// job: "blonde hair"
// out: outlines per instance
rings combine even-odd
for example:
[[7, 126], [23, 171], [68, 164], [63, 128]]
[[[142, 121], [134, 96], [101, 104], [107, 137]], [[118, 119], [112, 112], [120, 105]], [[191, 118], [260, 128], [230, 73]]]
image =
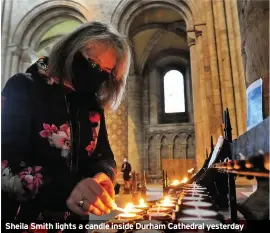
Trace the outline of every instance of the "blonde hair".
[[73, 74], [72, 68], [72, 64], [74, 56], [78, 51], [84, 51], [87, 47], [91, 49], [91, 45], [99, 43], [106, 43], [110, 46], [115, 49], [117, 55], [116, 64], [112, 72], [114, 77], [103, 83], [97, 94], [98, 101], [105, 110], [115, 111], [119, 106], [123, 96], [130, 65], [131, 54], [130, 47], [126, 38], [122, 35], [112, 26], [99, 22], [90, 22], [84, 24], [71, 33], [61, 38], [53, 47], [50, 53], [49, 58], [48, 74], [51, 76], [55, 76], [59, 78], [62, 83], [72, 83], [72, 80], [76, 78]]

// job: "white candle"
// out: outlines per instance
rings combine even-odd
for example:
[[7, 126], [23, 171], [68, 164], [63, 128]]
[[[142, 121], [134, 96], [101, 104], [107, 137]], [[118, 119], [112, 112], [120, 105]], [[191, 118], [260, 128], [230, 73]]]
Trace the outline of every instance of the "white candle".
[[137, 217], [137, 215], [133, 213], [122, 213], [117, 216], [117, 217], [121, 219], [136, 219]]
[[171, 209], [162, 207], [158, 208], [154, 207], [156, 208], [152, 208], [147, 211], [152, 212], [169, 212], [173, 210]]
[[211, 207], [212, 205], [212, 204], [208, 202], [196, 201], [187, 201], [182, 203], [184, 204], [182, 205], [187, 205], [197, 207]]
[[138, 209], [132, 209], [127, 212], [130, 213], [141, 214], [145, 212], [144, 210]]
[[168, 215], [169, 214], [158, 212], [152, 212], [148, 214], [149, 216], [153, 217], [154, 216], [163, 217], [167, 217]]
[[165, 213], [155, 212], [150, 212], [152, 213], [148, 213], [149, 219], [150, 220], [154, 219], [161, 220], [168, 220], [173, 218], [169, 215]]
[[175, 208], [176, 205], [171, 203], [172, 204], [168, 203], [161, 203], [156, 205], [167, 208]]
[[201, 209], [185, 209], [182, 211], [184, 215], [185, 214], [199, 217], [213, 217], [217, 215], [217, 212], [211, 210]]

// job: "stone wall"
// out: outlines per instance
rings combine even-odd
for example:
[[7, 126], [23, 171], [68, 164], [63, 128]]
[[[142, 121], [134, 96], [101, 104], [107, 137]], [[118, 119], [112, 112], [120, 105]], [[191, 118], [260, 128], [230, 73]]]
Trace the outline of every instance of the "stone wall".
[[242, 53], [244, 66], [244, 70], [246, 83], [247, 88], [251, 83], [260, 78], [264, 79], [263, 80], [263, 103], [264, 119], [269, 115], [269, 1], [264, 0], [260, 1], [248, 0], [238, 0], [238, 10], [240, 26], [241, 37], [242, 43]]
[[[199, 168], [205, 160], [205, 149], [210, 147], [209, 140], [211, 134], [214, 138], [214, 142], [223, 132], [221, 127], [222, 123], [222, 113], [227, 106], [230, 111], [234, 138], [246, 131], [246, 106], [245, 93], [246, 89], [241, 54], [240, 34], [236, 0], [199, 0], [177, 1], [165, 0], [161, 1], [151, 0], [90, 0], [38, 0], [34, 1], [20, 0], [3, 0], [2, 5], [2, 49], [1, 53], [2, 73], [2, 85], [15, 73], [23, 71], [31, 63], [35, 53], [35, 49], [42, 35], [57, 22], [65, 20], [74, 20], [81, 23], [92, 20], [100, 20], [113, 23], [120, 32], [128, 36], [130, 32], [131, 25], [138, 14], [156, 7], [173, 10], [179, 14], [185, 23], [186, 27], [185, 31], [190, 57], [191, 78], [189, 86], [190, 96], [189, 101], [193, 103], [189, 115], [194, 121], [196, 148], [196, 156]], [[140, 73], [133, 64], [128, 81], [128, 89], [126, 98], [118, 113], [114, 116], [109, 116], [108, 122], [111, 142], [115, 151], [117, 160], [122, 162], [122, 158], [127, 154], [136, 171], [147, 168], [148, 160], [147, 151], [155, 151], [159, 155], [159, 146], [167, 144], [162, 150], [171, 150], [174, 138], [168, 135], [182, 133], [182, 125], [161, 126], [155, 125], [155, 113], [151, 114], [151, 125], [149, 125], [148, 113], [142, 106], [150, 106], [156, 108], [150, 100], [144, 97], [149, 95], [149, 90], [144, 86], [148, 79], [144, 79], [141, 72], [144, 67], [140, 67]], [[260, 47], [260, 52], [255, 54], [249, 52], [250, 45], [253, 40], [246, 39], [249, 48], [245, 50], [253, 57], [259, 54], [267, 55], [261, 51], [269, 51]], [[268, 78], [267, 68], [262, 68], [260, 73], [256, 70], [255, 78], [259, 76]], [[152, 164], [156, 163], [155, 168], [161, 161], [150, 158]], [[163, 138], [157, 140], [158, 135], [166, 135], [167, 141]], [[186, 129], [193, 129], [193, 125], [185, 125]], [[119, 132], [113, 130], [113, 125], [117, 125]], [[154, 139], [156, 143], [151, 142], [151, 132]], [[123, 144], [119, 145], [117, 141], [123, 140]], [[260, 36], [257, 37], [256, 42], [260, 41]], [[118, 134], [124, 136], [118, 139]], [[264, 59], [259, 56], [258, 61]], [[181, 150], [182, 146], [175, 149]], [[250, 31], [254, 34], [258, 31]], [[178, 138], [174, 141], [179, 142]]]

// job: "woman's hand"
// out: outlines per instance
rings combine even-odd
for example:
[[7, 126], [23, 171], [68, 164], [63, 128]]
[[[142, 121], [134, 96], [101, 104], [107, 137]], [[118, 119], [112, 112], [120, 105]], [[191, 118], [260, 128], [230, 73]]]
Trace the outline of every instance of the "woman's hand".
[[[108, 214], [113, 208], [114, 198], [113, 200], [114, 195], [114, 191], [111, 190], [111, 185], [113, 188], [113, 185], [109, 178], [103, 173], [99, 173], [93, 178], [87, 178], [80, 181], [75, 187], [66, 202], [69, 209], [75, 213], [82, 216], [87, 215], [91, 213], [98, 215]], [[82, 202], [81, 204], [80, 206], [80, 202]], [[108, 182], [107, 177], [109, 180]]]
[[107, 192], [109, 194], [113, 201], [115, 200], [115, 192], [113, 183], [112, 183], [110, 178], [104, 173], [99, 173], [95, 175], [94, 178]]

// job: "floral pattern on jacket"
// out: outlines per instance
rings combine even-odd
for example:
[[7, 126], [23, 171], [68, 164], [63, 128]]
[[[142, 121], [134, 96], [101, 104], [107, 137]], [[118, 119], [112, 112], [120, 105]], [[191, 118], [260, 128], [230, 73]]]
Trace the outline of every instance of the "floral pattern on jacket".
[[54, 124], [50, 125], [45, 123], [43, 125], [43, 130], [39, 133], [41, 137], [46, 138], [47, 138], [50, 145], [63, 150], [61, 152], [62, 157], [66, 158], [67, 159], [69, 154], [70, 148], [70, 127], [68, 124], [68, 123], [61, 125], [58, 129]]
[[38, 166], [24, 168], [22, 171], [16, 174], [13, 174], [11, 169], [8, 165], [8, 161], [4, 159], [1, 163], [2, 186], [2, 190], [12, 194], [16, 196], [18, 199], [23, 201], [25, 200], [34, 198], [36, 194], [37, 194], [40, 187], [43, 183], [42, 179], [43, 177], [41, 173], [42, 173], [42, 167]]
[[[69, 154], [70, 150], [70, 127], [68, 123], [61, 125], [59, 128], [53, 124], [52, 125], [44, 123], [43, 124], [43, 130], [39, 133], [42, 138], [47, 138], [50, 145], [60, 149], [62, 149], [61, 156], [67, 159], [68, 159]], [[91, 156], [94, 151], [96, 147], [98, 136], [100, 121], [101, 118], [99, 113], [97, 112], [92, 111], [90, 112], [89, 113], [89, 120], [92, 124], [92, 130], [93, 140], [90, 141], [88, 146], [84, 149], [88, 152], [88, 156]]]

